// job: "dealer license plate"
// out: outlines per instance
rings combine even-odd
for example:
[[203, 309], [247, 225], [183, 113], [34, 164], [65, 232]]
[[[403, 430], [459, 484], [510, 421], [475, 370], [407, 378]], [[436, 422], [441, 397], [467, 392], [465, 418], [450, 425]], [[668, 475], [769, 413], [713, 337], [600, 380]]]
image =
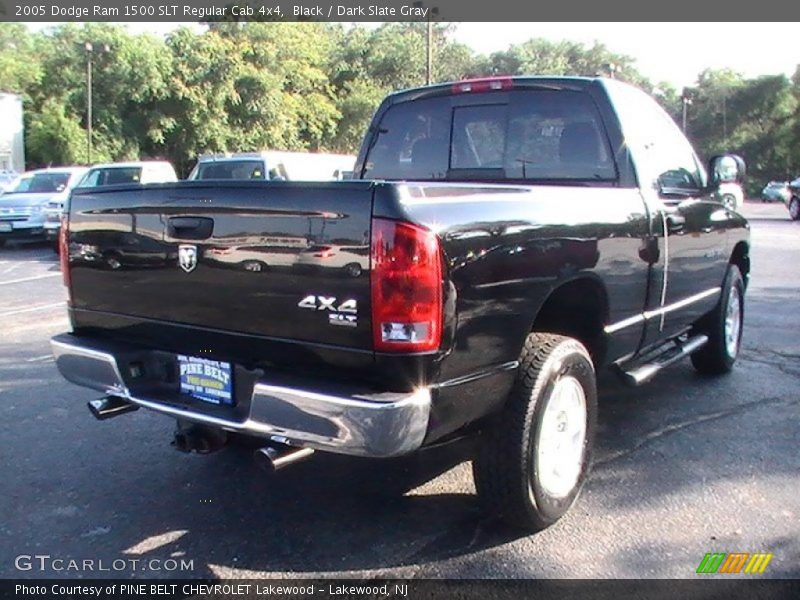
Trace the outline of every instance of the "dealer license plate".
[[180, 371], [180, 391], [202, 401], [219, 405], [233, 405], [233, 383], [232, 368], [230, 363], [183, 355], [178, 355], [178, 359]]

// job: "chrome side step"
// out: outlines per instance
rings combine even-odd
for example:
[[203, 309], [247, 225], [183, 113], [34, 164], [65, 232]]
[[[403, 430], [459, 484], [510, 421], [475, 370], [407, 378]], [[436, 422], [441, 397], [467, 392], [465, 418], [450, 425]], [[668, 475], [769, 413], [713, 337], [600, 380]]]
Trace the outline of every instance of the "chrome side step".
[[670, 343], [666, 349], [643, 363], [639, 364], [628, 370], [621, 368], [621, 375], [626, 384], [633, 386], [639, 386], [653, 378], [659, 371], [690, 355], [708, 342], [708, 336], [700, 334], [689, 338], [684, 341], [677, 339]]

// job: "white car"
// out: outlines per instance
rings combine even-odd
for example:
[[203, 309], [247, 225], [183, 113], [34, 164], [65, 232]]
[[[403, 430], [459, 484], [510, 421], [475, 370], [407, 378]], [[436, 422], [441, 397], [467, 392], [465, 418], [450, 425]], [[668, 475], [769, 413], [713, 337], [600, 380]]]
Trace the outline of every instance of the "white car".
[[93, 165], [76, 187], [82, 188], [112, 185], [135, 184], [166, 183], [178, 181], [177, 175], [172, 165], [165, 161], [134, 161]]
[[63, 206], [71, 190], [81, 179], [88, 170], [84, 167], [63, 167], [36, 170], [28, 172], [17, 178], [10, 191], [0, 196], [0, 247], [9, 239], [30, 240], [48, 240], [53, 242], [57, 240]]
[[274, 151], [200, 156], [196, 165], [188, 177], [189, 180], [248, 180], [333, 181], [347, 178], [352, 175], [356, 158], [352, 155]]

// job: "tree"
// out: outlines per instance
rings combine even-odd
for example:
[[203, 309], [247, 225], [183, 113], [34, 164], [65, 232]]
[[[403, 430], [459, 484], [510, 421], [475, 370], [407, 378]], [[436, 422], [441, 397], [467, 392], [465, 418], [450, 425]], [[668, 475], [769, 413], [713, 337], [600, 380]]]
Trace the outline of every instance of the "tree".
[[87, 151], [86, 142], [86, 135], [77, 119], [67, 114], [66, 106], [62, 99], [52, 98], [45, 102], [40, 113], [31, 122], [26, 133], [27, 160], [30, 164], [38, 166], [56, 166], [78, 164], [85, 164]]
[[0, 23], [0, 92], [8, 92], [26, 95], [27, 90], [38, 81], [42, 74], [42, 70], [37, 55], [33, 37], [29, 33], [24, 25], [17, 23]]

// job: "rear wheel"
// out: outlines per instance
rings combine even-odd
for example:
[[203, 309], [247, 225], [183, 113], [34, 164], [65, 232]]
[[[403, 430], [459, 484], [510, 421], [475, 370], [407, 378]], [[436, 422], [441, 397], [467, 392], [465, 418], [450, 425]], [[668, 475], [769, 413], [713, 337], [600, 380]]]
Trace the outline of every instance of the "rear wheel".
[[498, 515], [511, 524], [529, 530], [541, 530], [554, 523], [566, 513], [578, 496], [589, 470], [597, 409], [596, 383], [593, 365], [585, 347], [574, 339], [554, 334], [534, 333], [528, 336], [522, 353], [516, 382], [503, 411], [493, 425], [473, 462], [473, 474], [479, 500], [486, 510]]
[[708, 343], [691, 356], [692, 364], [698, 372], [711, 375], [725, 374], [731, 371], [738, 355], [741, 342], [744, 316], [744, 286], [741, 273], [736, 265], [729, 265], [719, 303], [712, 313], [708, 314], [696, 326], [697, 332], [707, 335], [709, 339]]
[[791, 219], [796, 221], [800, 219], [800, 198], [796, 197], [792, 197], [789, 204], [789, 212]]

